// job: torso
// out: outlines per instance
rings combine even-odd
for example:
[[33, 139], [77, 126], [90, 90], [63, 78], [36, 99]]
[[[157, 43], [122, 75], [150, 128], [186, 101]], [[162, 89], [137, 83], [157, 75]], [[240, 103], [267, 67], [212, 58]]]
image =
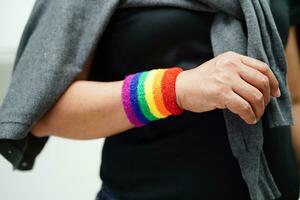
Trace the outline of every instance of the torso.
[[[187, 111], [178, 116], [171, 116], [162, 120], [155, 121], [141, 128], [134, 128], [114, 136], [106, 138], [103, 149], [100, 176], [104, 184], [121, 200], [172, 199], [249, 199], [247, 188], [241, 176], [239, 166], [230, 149], [223, 115], [221, 110], [217, 109], [212, 111], [203, 113], [195, 113]], [[172, 7], [132, 8], [121, 9], [116, 12], [100, 41], [90, 76], [90, 80], [105, 81], [111, 81], [124, 79], [125, 75], [140, 71], [173, 66], [181, 66], [186, 69], [194, 68], [213, 57], [210, 41], [210, 26], [213, 19], [213, 14], [193, 11]], [[298, 184], [294, 159], [290, 141], [290, 131], [289, 126], [274, 130], [264, 128], [266, 143], [264, 147], [271, 171], [285, 198], [298, 196]], [[286, 44], [289, 23], [288, 2], [280, 0], [271, 0], [274, 17], [284, 44]]]

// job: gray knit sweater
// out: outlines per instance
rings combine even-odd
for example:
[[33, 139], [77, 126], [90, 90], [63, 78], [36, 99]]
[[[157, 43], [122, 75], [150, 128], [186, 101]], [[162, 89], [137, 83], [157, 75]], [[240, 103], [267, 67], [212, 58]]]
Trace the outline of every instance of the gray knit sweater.
[[[268, 126], [272, 128], [278, 126], [292, 125], [291, 102], [285, 78], [287, 68], [282, 44], [267, 0], [50, 0], [37, 0], [22, 37], [17, 54], [13, 70], [12, 79], [6, 95], [0, 110], [0, 138], [18, 140], [27, 136], [33, 124], [54, 105], [58, 99], [81, 71], [88, 56], [101, 36], [115, 10], [120, 7], [159, 6], [175, 6], [200, 11], [217, 12], [211, 30], [211, 38], [214, 56], [230, 50], [262, 60], [269, 65], [280, 83], [281, 98], [272, 98], [265, 111]], [[252, 200], [268, 200], [277, 198], [281, 195], [269, 170], [262, 147], [263, 141], [262, 125], [261, 120], [255, 125], [246, 124], [240, 117], [226, 109], [223, 110], [230, 143], [233, 154], [238, 160], [243, 177], [247, 184]], [[242, 30], [243, 23], [247, 28], [247, 34]]]

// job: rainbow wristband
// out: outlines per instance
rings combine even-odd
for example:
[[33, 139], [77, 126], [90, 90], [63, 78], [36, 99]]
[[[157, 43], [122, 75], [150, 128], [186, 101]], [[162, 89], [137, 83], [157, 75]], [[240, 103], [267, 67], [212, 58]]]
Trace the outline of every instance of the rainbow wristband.
[[164, 118], [170, 115], [177, 115], [181, 114], [184, 110], [179, 107], [176, 100], [176, 95], [175, 86], [176, 78], [179, 73], [183, 71], [183, 69], [179, 67], [171, 67], [173, 68], [161, 69], [154, 69], [150, 71], [140, 72], [126, 76], [123, 82], [121, 96], [123, 107], [128, 119], [134, 126], [139, 127], [143, 126], [148, 123], [152, 121]]

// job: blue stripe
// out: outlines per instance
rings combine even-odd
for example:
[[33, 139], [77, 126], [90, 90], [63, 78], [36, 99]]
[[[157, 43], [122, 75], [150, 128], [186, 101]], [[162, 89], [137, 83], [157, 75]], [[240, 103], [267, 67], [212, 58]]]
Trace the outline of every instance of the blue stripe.
[[137, 92], [138, 86], [138, 82], [140, 77], [142, 73], [143, 72], [140, 72], [133, 75], [130, 86], [130, 99], [132, 106], [132, 108], [136, 115], [139, 121], [145, 124], [149, 123], [150, 122], [144, 115], [139, 104], [138, 97], [138, 90]]

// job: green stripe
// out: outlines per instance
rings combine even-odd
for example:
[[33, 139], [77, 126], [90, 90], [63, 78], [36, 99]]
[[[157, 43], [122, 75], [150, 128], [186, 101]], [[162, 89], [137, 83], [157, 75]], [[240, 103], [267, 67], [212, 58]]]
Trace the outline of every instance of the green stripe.
[[149, 73], [149, 71], [145, 71], [147, 72], [143, 72], [140, 77], [138, 83], [138, 90], [137, 88], [138, 94], [138, 101], [142, 111], [146, 118], [151, 121], [157, 120], [158, 118], [153, 115], [152, 112], [151, 112], [145, 97], [145, 88], [144, 90], [145, 81]]

